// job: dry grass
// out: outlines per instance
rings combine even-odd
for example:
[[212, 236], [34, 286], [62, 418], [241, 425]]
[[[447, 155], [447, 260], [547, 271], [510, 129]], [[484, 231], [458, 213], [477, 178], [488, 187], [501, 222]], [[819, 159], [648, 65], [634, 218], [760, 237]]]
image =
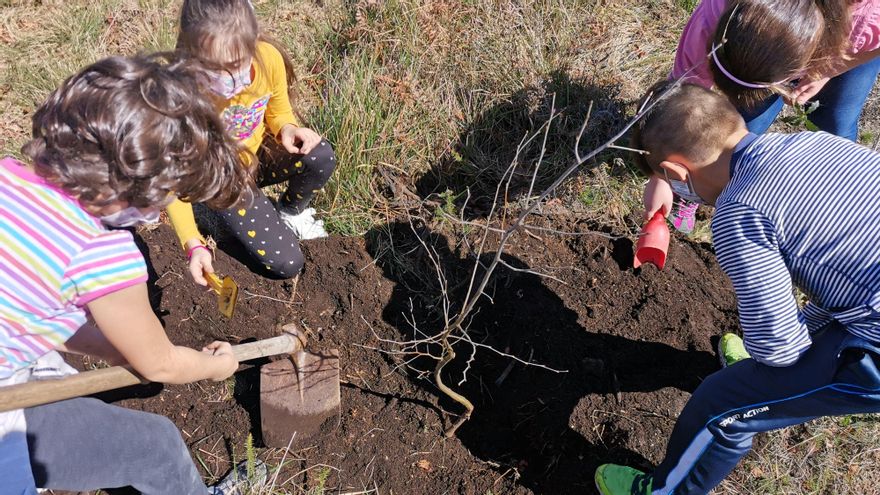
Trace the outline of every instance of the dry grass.
[[[692, 0], [328, 0], [321, 3], [304, 0], [254, 0], [265, 28], [287, 45], [298, 68], [302, 95], [296, 104], [308, 122], [334, 142], [341, 168], [317, 201], [332, 231], [355, 235], [384, 220], [393, 204], [387, 194], [388, 176], [421, 195], [451, 191], [444, 197], [456, 197], [468, 186], [476, 191], [494, 184], [499, 168], [508, 165], [520, 137], [542, 125], [553, 107], [562, 113], [551, 129], [539, 186], [571, 162], [574, 137], [591, 101], [595, 104], [585, 146], [601, 141], [623, 121], [644, 88], [667, 72]], [[29, 133], [29, 117], [36, 104], [66, 76], [97, 58], [110, 54], [167, 49], [173, 45], [178, 2], [166, 0], [0, 0], [0, 152], [15, 154]], [[849, 420], [829, 419], [765, 436], [755, 451], [719, 489], [717, 493], [877, 493], [877, 429], [874, 417], [856, 417]], [[640, 181], [622, 154], [606, 153], [561, 191], [586, 216], [593, 216], [623, 233], [637, 230]], [[862, 133], [870, 140], [879, 135], [876, 111], [868, 111]], [[535, 157], [524, 156], [520, 173], [527, 176]]]
[[715, 490], [717, 494], [812, 494], [857, 495], [878, 493], [878, 481], [877, 467], [880, 462], [880, 449], [877, 445], [880, 418], [870, 415], [818, 419], [806, 424], [759, 437], [758, 446], [738, 468]]
[[[669, 58], [675, 47], [675, 29], [668, 29], [669, 14], [677, 9], [672, 2], [656, 2], [633, 8], [614, 2], [544, 0], [536, 2], [374, 0], [326, 2], [322, 9], [304, 0], [266, 0], [254, 2], [266, 29], [288, 46], [299, 70], [302, 94], [297, 106], [308, 122], [334, 142], [341, 168], [318, 201], [319, 208], [329, 213], [328, 226], [342, 234], [359, 234], [383, 219], [377, 205], [382, 192], [375, 179], [377, 168], [410, 182], [426, 173], [420, 192], [491, 184], [499, 167], [506, 165], [517, 140], [548, 117], [553, 94], [563, 114], [550, 137], [552, 151], [541, 179], [547, 181], [572, 159], [573, 136], [590, 100], [596, 102], [590, 142], [596, 142], [624, 117], [628, 106], [645, 85], [664, 74], [661, 61]], [[0, 15], [0, 108], [7, 118], [0, 124], [0, 151], [14, 154], [28, 134], [30, 113], [38, 102], [68, 74], [104, 55], [170, 48], [173, 43], [177, 2], [160, 0], [34, 1], [10, 0]], [[672, 23], [679, 26], [684, 18], [681, 10]]]
[[0, 107], [4, 117], [0, 125], [0, 153], [15, 154], [30, 132], [30, 116], [38, 103], [66, 77], [92, 61], [111, 54], [166, 49], [172, 46], [175, 34], [173, 26], [176, 8], [171, 1], [146, 1], [106, 0], [91, 2], [78, 0], [73, 2], [51, 1], [37, 3], [12, 0], [0, 10]]

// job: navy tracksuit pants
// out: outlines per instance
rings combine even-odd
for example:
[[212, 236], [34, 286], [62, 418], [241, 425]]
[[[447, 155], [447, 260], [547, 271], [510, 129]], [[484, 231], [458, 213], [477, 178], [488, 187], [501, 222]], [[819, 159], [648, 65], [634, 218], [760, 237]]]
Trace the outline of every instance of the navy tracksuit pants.
[[718, 484], [750, 449], [755, 434], [802, 423], [818, 417], [862, 413], [880, 412], [880, 348], [847, 332], [839, 323], [833, 322], [814, 335], [812, 346], [793, 366], [779, 368], [762, 365], [752, 359], [746, 359], [710, 375], [697, 389], [680, 414], [667, 447], [666, 457], [652, 475], [654, 494], [705, 494]]

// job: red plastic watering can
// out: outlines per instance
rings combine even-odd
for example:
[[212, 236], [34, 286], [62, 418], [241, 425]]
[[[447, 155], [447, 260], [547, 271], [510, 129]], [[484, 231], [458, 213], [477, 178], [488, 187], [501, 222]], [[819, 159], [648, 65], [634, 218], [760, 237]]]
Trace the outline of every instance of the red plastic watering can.
[[658, 267], [658, 269], [662, 269], [665, 264], [669, 243], [670, 236], [666, 221], [662, 211], [658, 211], [642, 229], [638, 240], [634, 258], [633, 267], [638, 268], [644, 263], [651, 263]]

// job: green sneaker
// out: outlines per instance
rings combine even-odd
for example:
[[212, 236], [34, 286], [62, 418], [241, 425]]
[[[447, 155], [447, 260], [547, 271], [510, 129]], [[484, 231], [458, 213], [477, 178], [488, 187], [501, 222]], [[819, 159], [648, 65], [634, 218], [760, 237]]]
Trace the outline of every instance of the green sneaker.
[[605, 464], [598, 467], [595, 473], [595, 480], [597, 488], [600, 494], [605, 495], [649, 495], [652, 489], [650, 476], [642, 472], [630, 467], [612, 464]]
[[718, 344], [718, 352], [719, 358], [722, 368], [724, 368], [742, 360], [747, 359], [751, 357], [745, 349], [743, 340], [738, 336], [732, 333], [727, 333], [722, 336]]

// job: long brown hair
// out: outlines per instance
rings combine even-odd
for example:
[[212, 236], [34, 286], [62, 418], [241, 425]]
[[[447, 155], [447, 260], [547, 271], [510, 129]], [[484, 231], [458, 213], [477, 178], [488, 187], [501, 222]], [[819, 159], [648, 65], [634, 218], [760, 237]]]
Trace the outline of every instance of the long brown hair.
[[[815, 0], [740, 0], [731, 4], [721, 17], [708, 47], [710, 64], [716, 86], [739, 108], [751, 109], [764, 100], [773, 92], [786, 92], [785, 84], [778, 84], [802, 75], [810, 67], [818, 46], [827, 32], [825, 19]], [[734, 81], [724, 74], [724, 70], [741, 81], [753, 84], [769, 85], [767, 88], [751, 88]], [[715, 58], [710, 54], [715, 50]]]
[[249, 58], [253, 58], [258, 65], [263, 66], [256, 49], [258, 42], [264, 42], [271, 45], [278, 50], [283, 60], [287, 79], [288, 93], [292, 104], [296, 95], [295, 89], [297, 81], [293, 65], [283, 46], [273, 38], [260, 30], [254, 9], [249, 0], [184, 0], [181, 12], [179, 32], [176, 49], [185, 56], [198, 59], [203, 65], [214, 70], [235, 68], [234, 66]]
[[85, 68], [62, 83], [35, 112], [32, 123], [32, 139], [21, 149], [32, 161], [36, 173], [88, 206], [104, 206], [119, 201], [141, 208], [165, 206], [175, 195], [188, 202], [204, 202], [214, 208], [227, 208], [249, 201], [253, 180], [245, 168], [239, 164], [239, 146], [228, 136], [212, 102], [200, 90], [197, 83], [198, 72], [188, 63], [173, 60], [170, 55], [156, 54], [150, 56], [114, 57], [101, 60]]
[[850, 42], [850, 34], [852, 30], [852, 9], [860, 0], [814, 0], [824, 19], [825, 27], [821, 40], [815, 51], [811, 69], [816, 70], [822, 70], [837, 59], [846, 58], [851, 47]]

